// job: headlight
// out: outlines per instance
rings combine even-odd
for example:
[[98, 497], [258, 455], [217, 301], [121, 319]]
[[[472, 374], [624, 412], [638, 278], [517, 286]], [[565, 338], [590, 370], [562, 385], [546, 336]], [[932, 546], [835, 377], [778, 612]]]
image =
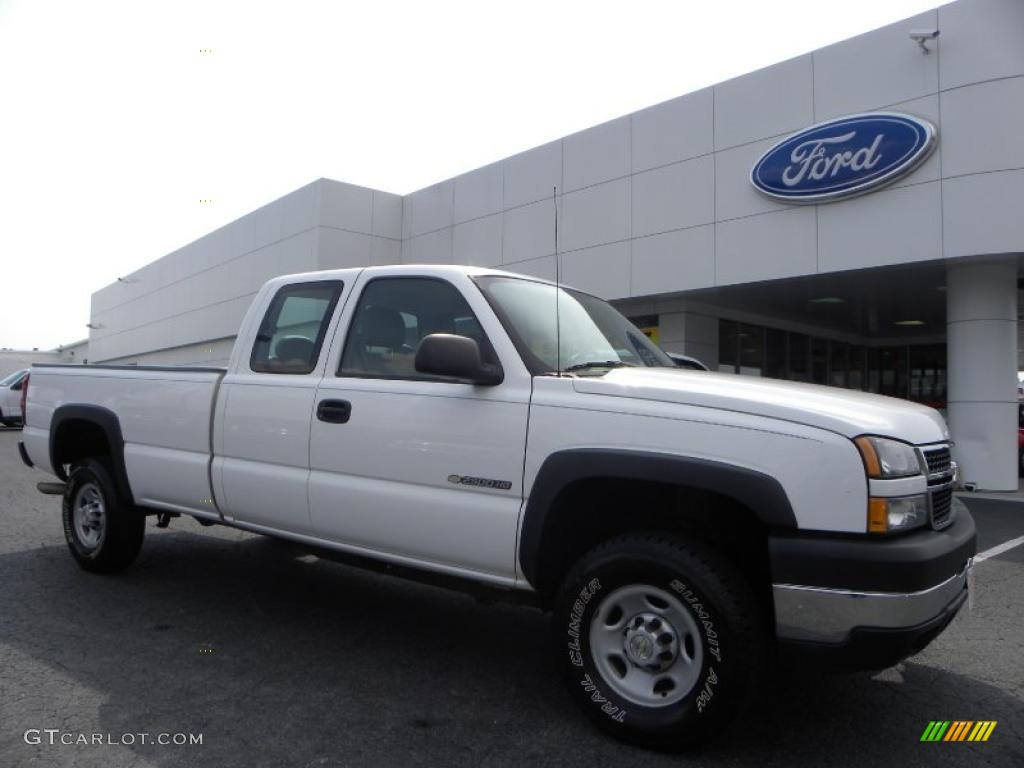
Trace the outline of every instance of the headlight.
[[862, 456], [868, 477], [878, 479], [887, 479], [913, 476], [923, 473], [917, 450], [909, 444], [893, 439], [869, 436], [861, 436], [854, 440]]

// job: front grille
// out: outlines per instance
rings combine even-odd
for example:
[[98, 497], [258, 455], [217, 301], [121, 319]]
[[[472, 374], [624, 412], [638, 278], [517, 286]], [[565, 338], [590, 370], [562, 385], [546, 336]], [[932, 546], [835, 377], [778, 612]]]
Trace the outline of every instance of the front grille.
[[952, 486], [931, 492], [931, 511], [932, 527], [936, 529], [943, 528], [951, 522], [951, 510], [953, 495]]
[[931, 449], [924, 449], [923, 452], [927, 465], [929, 475], [942, 474], [948, 473], [951, 469], [951, 458], [949, 446], [943, 446], [943, 447]]

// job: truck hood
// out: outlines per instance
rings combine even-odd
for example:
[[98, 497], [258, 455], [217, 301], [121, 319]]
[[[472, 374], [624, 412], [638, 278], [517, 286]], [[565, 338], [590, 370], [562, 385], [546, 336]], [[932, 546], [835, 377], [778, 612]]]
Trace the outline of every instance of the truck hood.
[[949, 430], [940, 414], [934, 409], [904, 400], [833, 387], [730, 374], [662, 368], [618, 368], [598, 377], [581, 377], [574, 380], [574, 389], [580, 393], [672, 403], [726, 410], [782, 420], [829, 430], [852, 438], [862, 434], [889, 436], [917, 444], [932, 443], [949, 439]]

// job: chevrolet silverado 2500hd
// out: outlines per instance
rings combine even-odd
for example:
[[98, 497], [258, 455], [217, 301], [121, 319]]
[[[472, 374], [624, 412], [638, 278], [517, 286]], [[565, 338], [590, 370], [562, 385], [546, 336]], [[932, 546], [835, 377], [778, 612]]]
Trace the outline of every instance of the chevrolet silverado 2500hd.
[[679, 746], [705, 739], [734, 718], [766, 662], [778, 650], [866, 668], [886, 666], [921, 649], [947, 625], [966, 599], [975, 541], [973, 519], [952, 494], [955, 473], [947, 427], [937, 411], [908, 402], [833, 388], [680, 369], [610, 305], [595, 297], [534, 279], [481, 268], [411, 265], [340, 270], [275, 278], [262, 287], [244, 319], [227, 369], [35, 365], [28, 386], [22, 458], [63, 480], [63, 525], [70, 552], [86, 571], [111, 572], [127, 566], [141, 549], [145, 515], [182, 515], [286, 539], [429, 576], [436, 573], [525, 595], [552, 611], [552, 649], [572, 694], [598, 724], [617, 736], [650, 745]]

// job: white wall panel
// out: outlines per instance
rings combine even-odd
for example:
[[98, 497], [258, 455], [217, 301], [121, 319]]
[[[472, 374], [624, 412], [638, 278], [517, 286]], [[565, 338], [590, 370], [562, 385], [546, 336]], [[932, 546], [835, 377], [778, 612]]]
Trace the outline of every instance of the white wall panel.
[[1024, 219], [1021, 202], [1024, 198], [1024, 169], [959, 177], [942, 181], [943, 222], [945, 242], [944, 256], [948, 258], [981, 254], [1024, 252]]
[[826, 272], [942, 258], [941, 190], [939, 181], [886, 190], [845, 201], [818, 206], [818, 227], [819, 271]]
[[402, 262], [408, 263], [446, 264], [452, 262], [452, 227], [446, 228], [415, 237], [403, 243]]
[[498, 162], [456, 177], [455, 181], [454, 202], [454, 223], [459, 223], [490, 214], [502, 212], [503, 206], [503, 164]]
[[543, 199], [535, 203], [506, 211], [503, 216], [503, 246], [502, 263], [507, 264], [539, 257], [554, 252], [554, 202], [549, 199]]
[[813, 274], [816, 270], [816, 242], [815, 209], [811, 207], [801, 207], [788, 210], [716, 223], [716, 285], [743, 283], [800, 275]]
[[284, 213], [282, 221], [282, 237], [287, 237], [310, 229], [315, 226], [317, 215], [317, 184], [314, 182], [295, 191], [283, 198], [284, 208]]
[[496, 266], [502, 263], [502, 215], [499, 213], [456, 225], [453, 231], [453, 259], [455, 263], [482, 266]]
[[510, 265], [505, 265], [505, 269], [522, 274], [533, 276], [549, 280], [554, 280], [556, 276], [556, 270], [555, 257], [552, 255], [521, 261]]
[[774, 200], [758, 192], [750, 183], [750, 171], [762, 154], [778, 140], [773, 138], [748, 144], [717, 152], [714, 157], [716, 180], [712, 188], [715, 201], [715, 212], [717, 220], [721, 221], [755, 214], [788, 209], [792, 206]]
[[1024, 75], [1024, 46], [1021, 41], [1024, 28], [1024, 3], [1019, 0], [962, 0], [940, 7], [938, 11], [941, 34], [939, 41], [939, 68], [941, 88], [946, 89], [997, 78]]
[[715, 148], [720, 149], [797, 130], [813, 123], [812, 59], [810, 55], [804, 55], [751, 73], [715, 86]]
[[402, 235], [403, 200], [401, 196], [379, 191], [373, 191], [373, 234], [394, 239], [401, 239]]
[[[1024, 167], [1024, 76], [957, 88], [942, 95], [941, 109], [943, 174], [948, 177], [966, 174]], [[1024, 49], [1024, 28], [1022, 26], [1020, 46]]]
[[371, 262], [371, 242], [372, 238], [368, 235], [329, 227], [318, 227], [318, 247], [319, 255], [317, 269], [334, 269], [352, 267], [368, 266]]
[[313, 228], [288, 237], [281, 242], [282, 262], [283, 274], [289, 274], [312, 270], [316, 269], [317, 259], [317, 233]]
[[354, 232], [370, 234], [372, 230], [373, 208], [373, 190], [327, 179], [321, 179], [317, 182], [319, 195], [319, 224]]
[[606, 299], [628, 298], [630, 290], [630, 242], [621, 242], [562, 254], [561, 275], [564, 283]]
[[885, 107], [938, 92], [938, 55], [924, 53], [907, 35], [910, 29], [935, 29], [937, 24], [937, 11], [930, 11], [866, 33], [814, 52], [814, 86], [815, 120], [820, 121], [848, 114]]
[[558, 140], [510, 157], [504, 161], [504, 206], [508, 209], [545, 198], [550, 198], [554, 187], [562, 187], [562, 141]]
[[[255, 239], [257, 247], [264, 246], [281, 240], [284, 221], [285, 206], [282, 200], [277, 200], [254, 211]], [[199, 261], [197, 260], [192, 262], [194, 267], [200, 267]]]
[[632, 276], [631, 291], [634, 296], [654, 295], [669, 292], [709, 287], [714, 285], [715, 274], [714, 225], [710, 224], [658, 235], [633, 239], [632, 244]]
[[639, 171], [683, 160], [712, 152], [714, 147], [713, 117], [713, 88], [706, 88], [632, 114], [632, 171]]
[[396, 240], [380, 237], [373, 237], [371, 243], [371, 264], [376, 266], [397, 264], [401, 263], [401, 250], [402, 244], [400, 240]]
[[632, 179], [631, 207], [632, 211], [632, 235], [635, 237], [713, 222], [715, 198], [709, 192], [714, 186], [714, 160], [710, 155], [636, 174]]
[[[628, 177], [566, 194], [563, 199], [559, 236], [559, 249], [565, 251], [622, 240], [630, 237], [630, 180]], [[548, 207], [549, 217], [553, 216], [553, 206], [549, 203]]]
[[568, 192], [630, 174], [630, 117], [623, 117], [569, 136], [564, 139], [564, 191]]
[[411, 210], [411, 228], [410, 233], [413, 237], [445, 227], [451, 226], [453, 222], [453, 190], [454, 182], [450, 180], [414, 192], [406, 198], [407, 207]]

